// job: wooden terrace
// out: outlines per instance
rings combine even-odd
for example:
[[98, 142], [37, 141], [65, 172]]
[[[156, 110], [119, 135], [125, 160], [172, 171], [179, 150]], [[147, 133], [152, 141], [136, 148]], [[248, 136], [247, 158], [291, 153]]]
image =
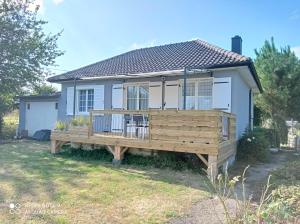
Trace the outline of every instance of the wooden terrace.
[[82, 144], [99, 145], [104, 145], [114, 156], [114, 163], [120, 163], [126, 151], [130, 148], [137, 148], [155, 150], [172, 151], [190, 153], [195, 153], [203, 162], [208, 168], [208, 172], [210, 176], [215, 177], [218, 172], [218, 168], [224, 164], [231, 157], [235, 156], [236, 150], [236, 126], [235, 115], [216, 110], [159, 110], [139, 111], [117, 110], [94, 110], [90, 112], [90, 123], [89, 127], [71, 127], [65, 131], [53, 130], [51, 136], [51, 152], [55, 153], [59, 151], [61, 145], [70, 142]]

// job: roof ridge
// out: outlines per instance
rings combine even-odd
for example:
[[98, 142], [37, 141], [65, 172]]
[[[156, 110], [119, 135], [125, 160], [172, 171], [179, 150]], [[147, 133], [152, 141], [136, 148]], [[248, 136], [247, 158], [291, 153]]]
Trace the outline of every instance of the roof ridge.
[[251, 60], [251, 58], [235, 52], [225, 49], [213, 44], [209, 43], [206, 41], [200, 39], [196, 39], [195, 42], [213, 50], [224, 55], [225, 56], [235, 59], [238, 58], [238, 59]]

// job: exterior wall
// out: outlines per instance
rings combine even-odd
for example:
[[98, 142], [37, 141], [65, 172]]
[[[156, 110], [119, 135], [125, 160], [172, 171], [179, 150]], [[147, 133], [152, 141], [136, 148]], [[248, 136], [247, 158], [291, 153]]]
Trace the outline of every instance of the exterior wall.
[[[112, 107], [112, 85], [115, 84], [119, 83], [123, 83], [123, 81], [119, 80], [95, 80], [93, 81], [78, 81], [77, 83], [78, 87], [80, 85], [104, 85], [104, 109], [111, 109]], [[64, 82], [63, 84], [62, 82], [61, 95], [59, 101], [58, 120], [62, 120], [62, 121], [70, 119], [73, 116], [67, 115], [67, 88], [69, 87], [73, 87], [75, 83], [71, 82]]]
[[26, 104], [24, 100], [20, 100], [19, 109], [19, 126], [18, 133], [20, 134], [22, 130], [25, 130], [25, 126], [26, 114]]
[[[19, 108], [19, 121], [18, 132], [20, 135], [24, 131], [28, 129], [27, 125], [28, 127], [29, 122], [33, 122], [46, 121], [53, 120], [53, 121], [57, 119], [57, 116], [58, 110], [53, 110], [52, 112], [47, 107], [51, 106], [55, 109], [55, 103], [58, 102], [58, 98], [43, 98], [29, 99], [31, 98], [23, 99], [21, 97], [20, 101]], [[32, 108], [33, 104], [41, 109], [39, 113], [31, 115], [32, 116], [28, 117], [27, 106], [29, 102]], [[43, 129], [52, 129], [47, 123], [46, 126], [40, 125], [42, 130]], [[32, 131], [28, 131], [29, 136], [33, 135]], [[53, 112], [57, 114], [55, 114], [51, 113]], [[47, 112], [50, 112], [48, 115]]]
[[[222, 71], [218, 71], [213, 73], [213, 77], [219, 78], [224, 77], [231, 77], [232, 88], [231, 101], [231, 112], [236, 115], [236, 119], [237, 127], [236, 136], [238, 139], [249, 126], [249, 94], [250, 88], [242, 78], [237, 70], [224, 70]], [[136, 78], [121, 80], [100, 80], [78, 81], [76, 85], [104, 85], [104, 109], [112, 109], [112, 84], [126, 83], [145, 82], [152, 81], [154, 82], [161, 81], [161, 77], [153, 77], [149, 78]], [[67, 96], [67, 87], [73, 87], [74, 83], [72, 82], [63, 82], [62, 84], [61, 97], [59, 103], [58, 120], [65, 120], [70, 119], [71, 116], [67, 116], [66, 110]], [[173, 76], [171, 77], [166, 77], [166, 81], [171, 81], [176, 80], [183, 79], [183, 76]], [[189, 75], [188, 78], [205, 77], [209, 77], [211, 74], [202, 74], [198, 75]], [[253, 111], [253, 103], [251, 103], [251, 111]]]
[[[232, 108], [231, 112], [236, 115], [236, 121], [237, 125], [236, 130], [237, 138], [239, 138], [249, 126], [249, 94], [250, 88], [246, 83], [241, 77], [238, 72], [239, 71], [231, 70], [227, 70], [229, 71], [215, 72], [213, 76], [216, 77], [226, 77], [230, 76], [232, 79], [232, 97], [231, 102], [232, 100]], [[253, 103], [251, 103], [252, 107], [253, 107]], [[253, 111], [253, 108], [250, 110]]]

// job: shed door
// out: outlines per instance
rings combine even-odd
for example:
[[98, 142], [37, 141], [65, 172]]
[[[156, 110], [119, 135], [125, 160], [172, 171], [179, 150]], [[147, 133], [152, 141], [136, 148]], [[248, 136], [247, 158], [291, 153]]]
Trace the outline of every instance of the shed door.
[[28, 134], [31, 138], [36, 131], [44, 129], [52, 130], [54, 127], [57, 120], [57, 114], [56, 103], [58, 102], [53, 101], [51, 102], [28, 102], [27, 101], [26, 106], [25, 129], [28, 130]]
[[162, 107], [162, 82], [150, 82], [149, 89], [149, 108], [152, 109], [161, 109]]
[[231, 77], [226, 77], [224, 78], [214, 78], [213, 85], [213, 109], [216, 109], [221, 110], [227, 112], [231, 112]]
[[179, 82], [177, 81], [166, 81], [165, 86], [165, 109], [178, 109], [179, 105]]
[[[123, 84], [113, 84], [112, 89], [112, 109], [123, 109], [123, 94], [124, 90], [123, 88]], [[111, 128], [112, 132], [122, 132], [123, 128], [123, 115], [121, 114], [112, 114], [112, 119]]]

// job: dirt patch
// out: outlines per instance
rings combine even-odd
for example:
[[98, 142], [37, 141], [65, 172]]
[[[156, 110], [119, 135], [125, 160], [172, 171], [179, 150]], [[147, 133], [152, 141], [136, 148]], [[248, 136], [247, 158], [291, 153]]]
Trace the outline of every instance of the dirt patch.
[[[260, 163], [250, 166], [247, 171], [246, 175], [245, 188], [247, 197], [252, 196], [252, 200], [255, 201], [260, 200], [260, 196], [269, 176], [270, 172], [283, 166], [285, 162], [289, 161], [294, 155], [294, 153], [290, 151], [282, 151], [276, 154], [272, 154], [268, 163]], [[178, 218], [171, 221], [170, 224], [196, 224], [211, 223], [209, 224], [225, 223], [225, 215], [224, 210], [221, 204], [217, 198], [208, 198], [197, 203], [190, 209], [190, 214], [185, 217]], [[233, 171], [233, 176], [237, 175], [241, 175], [244, 169], [248, 164], [242, 163], [244, 164], [237, 164], [235, 169]], [[227, 203], [230, 213], [234, 214], [236, 210], [236, 203], [234, 199], [229, 199]], [[241, 184], [237, 184], [237, 193], [239, 198], [243, 197], [242, 196], [242, 188]]]

